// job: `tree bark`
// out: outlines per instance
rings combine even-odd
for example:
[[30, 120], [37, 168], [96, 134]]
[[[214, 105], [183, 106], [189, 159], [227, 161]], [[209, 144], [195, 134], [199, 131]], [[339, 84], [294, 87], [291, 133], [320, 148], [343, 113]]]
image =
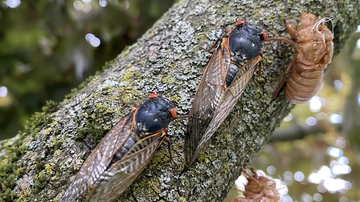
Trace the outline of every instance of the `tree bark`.
[[[106, 64], [106, 69], [85, 82], [59, 104], [50, 103], [44, 108], [44, 112], [35, 114], [26, 126], [24, 131], [19, 133], [15, 138], [2, 142], [0, 151], [1, 159], [2, 199], [9, 202], [18, 199], [25, 201], [57, 201], [61, 196], [81, 166], [83, 162], [106, 132], [122, 117], [131, 110], [132, 105], [125, 102], [142, 103], [150, 92], [159, 93], [177, 103], [176, 109], [179, 115], [188, 115], [191, 107], [191, 102], [208, 60], [209, 54], [206, 50], [238, 19], [243, 19], [262, 28], [270, 36], [287, 36], [283, 23], [284, 18], [296, 25], [296, 18], [302, 13], [309, 12], [319, 15], [329, 17], [334, 21], [335, 49], [336, 54], [359, 23], [360, 1], [306, 1], [302, 4], [291, 1], [241, 1], [237, 0], [227, 1], [194, 1], [184, 0], [177, 3], [150, 29], [133, 45], [124, 50], [117, 58]], [[119, 201], [220, 201], [225, 198], [234, 181], [240, 174], [240, 165], [246, 165], [267, 140], [274, 129], [294, 106], [287, 101], [283, 93], [277, 98], [273, 100], [273, 93], [293, 55], [292, 48], [280, 42], [266, 42], [263, 48], [263, 58], [261, 62], [261, 74], [255, 74], [235, 108], [216, 133], [204, 152], [199, 155], [198, 162], [188, 170], [184, 170], [184, 136], [187, 119], [179, 119], [171, 122], [168, 134], [173, 143], [173, 158], [171, 161], [164, 144], [147, 167], [130, 188]]]

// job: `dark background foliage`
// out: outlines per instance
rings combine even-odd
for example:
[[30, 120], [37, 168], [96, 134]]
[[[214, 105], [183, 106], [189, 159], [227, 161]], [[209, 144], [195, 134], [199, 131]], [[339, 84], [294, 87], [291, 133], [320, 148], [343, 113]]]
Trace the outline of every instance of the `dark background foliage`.
[[[24, 122], [36, 111], [40, 111], [42, 106], [49, 100], [60, 101], [69, 93], [71, 89], [76, 87], [86, 78], [102, 68], [106, 61], [113, 59], [128, 45], [132, 44], [173, 4], [174, 0], [149, 0], [143, 1], [139, 0], [127, 1], [89, 1], [57, 1], [42, 0], [38, 1], [24, 1], [15, 8], [10, 8], [17, 5], [4, 2], [0, 2], [0, 86], [6, 87], [8, 92], [7, 97], [0, 97], [0, 140], [13, 136], [21, 127]], [[88, 34], [92, 34], [101, 41], [99, 47], [94, 47], [84, 37]]]

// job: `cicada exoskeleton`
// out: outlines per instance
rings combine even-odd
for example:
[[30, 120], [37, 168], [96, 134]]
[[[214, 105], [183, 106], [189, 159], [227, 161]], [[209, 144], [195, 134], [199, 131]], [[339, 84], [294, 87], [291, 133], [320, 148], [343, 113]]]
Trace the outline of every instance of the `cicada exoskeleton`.
[[237, 102], [251, 78], [258, 63], [261, 59], [261, 55], [262, 41], [266, 38], [266, 34], [259, 28], [242, 20], [236, 21], [236, 28], [228, 31], [224, 37], [216, 43], [217, 46], [209, 61], [199, 85], [193, 101], [193, 105], [191, 110], [185, 138], [185, 158], [188, 165], [193, 163], [196, 160], [197, 156], [220, 125], [223, 122]]
[[249, 174], [246, 170], [247, 169], [242, 168], [242, 172], [246, 178], [248, 182], [245, 186], [245, 189], [243, 193], [244, 197], [238, 197], [234, 199], [234, 202], [277, 202], [280, 200], [280, 196], [277, 190], [276, 186], [276, 182], [272, 179], [265, 176], [263, 176], [259, 175], [257, 171], [255, 169], [251, 168], [250, 168], [253, 174], [253, 175]]
[[73, 201], [78, 198], [81, 194], [87, 190], [90, 192], [87, 201], [115, 201], [134, 181], [149, 162], [154, 153], [165, 139], [168, 125], [172, 119], [176, 117], [176, 111], [170, 104], [168, 100], [156, 94], [150, 94], [148, 100], [141, 105], [136, 107], [126, 116], [119, 121], [107, 134], [96, 147], [86, 160], [77, 175], [59, 201]]
[[[285, 21], [286, 30], [293, 40], [281, 37], [267, 39], [270, 40], [279, 40], [289, 44], [295, 48], [295, 52], [293, 60], [289, 64], [283, 77], [275, 92], [275, 98], [286, 82], [285, 93], [288, 100], [295, 104], [300, 104], [306, 102], [312, 98], [317, 92], [320, 89], [322, 82], [324, 70], [329, 63], [331, 62], [333, 54], [333, 34], [324, 23], [329, 18], [317, 18], [314, 14], [309, 13], [300, 15], [298, 26], [295, 31], [291, 24]], [[287, 80], [287, 78], [290, 73], [290, 76]]]

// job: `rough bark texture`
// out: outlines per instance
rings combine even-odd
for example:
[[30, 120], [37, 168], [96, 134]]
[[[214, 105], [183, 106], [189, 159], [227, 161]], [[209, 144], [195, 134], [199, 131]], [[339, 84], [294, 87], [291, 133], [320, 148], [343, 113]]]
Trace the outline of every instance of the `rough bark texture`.
[[[111, 127], [125, 114], [131, 110], [132, 105], [123, 101], [142, 102], [150, 92], [159, 93], [177, 103], [177, 111], [181, 116], [189, 113], [193, 96], [207, 62], [209, 54], [205, 51], [224, 33], [226, 27], [230, 27], [238, 19], [244, 19], [262, 28], [271, 36], [285, 35], [283, 22], [284, 18], [294, 23], [301, 13], [308, 12], [332, 18], [334, 25], [336, 53], [341, 48], [346, 40], [360, 22], [359, 18], [360, 6], [359, 1], [302, 1], [298, 4], [293, 1], [268, 1], [252, 0], [212, 1], [208, 0], [198, 1], [181, 0], [177, 3], [149, 30], [136, 43], [125, 50], [114, 60], [108, 63], [104, 72], [91, 78], [58, 105], [50, 103], [44, 108], [44, 112], [36, 114], [26, 126], [25, 130], [12, 139], [2, 142], [0, 151], [1, 159], [0, 175], [3, 192], [2, 200], [20, 199], [24, 201], [57, 201], [69, 184], [71, 177], [75, 175], [90, 152]], [[266, 141], [271, 133], [293, 106], [284, 97], [283, 91], [276, 100], [271, 99], [275, 89], [287, 65], [293, 56], [291, 47], [279, 42], [271, 42], [264, 45], [261, 75], [255, 74], [242, 97], [231, 114], [223, 123], [205, 152], [201, 153], [196, 164], [188, 170], [184, 170], [184, 161], [183, 150], [186, 119], [177, 120], [170, 124], [169, 136], [173, 142], [173, 160], [169, 159], [166, 146], [162, 147], [148, 166], [125, 194], [121, 197], [120, 201], [219, 201], [223, 200], [236, 177], [240, 175], [240, 165], [246, 165]]]

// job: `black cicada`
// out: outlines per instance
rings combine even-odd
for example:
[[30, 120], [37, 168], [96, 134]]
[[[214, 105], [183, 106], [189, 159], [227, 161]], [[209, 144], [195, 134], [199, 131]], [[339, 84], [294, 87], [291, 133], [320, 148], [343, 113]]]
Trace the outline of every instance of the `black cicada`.
[[185, 154], [186, 162], [189, 166], [196, 160], [197, 156], [220, 125], [223, 122], [237, 102], [251, 78], [258, 63], [261, 59], [261, 54], [262, 42], [266, 39], [266, 34], [259, 28], [242, 20], [238, 20], [234, 29], [229, 29], [224, 37], [216, 43], [217, 47], [210, 60], [206, 68], [194, 98], [186, 133], [185, 142]]
[[148, 100], [141, 105], [136, 107], [126, 116], [113, 127], [96, 147], [84, 163], [79, 172], [62, 197], [60, 201], [64, 202], [73, 201], [79, 197], [84, 191], [89, 190], [89, 195], [86, 201], [115, 201], [133, 182], [149, 162], [154, 153], [165, 139], [167, 127], [171, 120], [176, 117], [176, 111], [170, 104], [168, 100], [156, 94], [150, 94]]

